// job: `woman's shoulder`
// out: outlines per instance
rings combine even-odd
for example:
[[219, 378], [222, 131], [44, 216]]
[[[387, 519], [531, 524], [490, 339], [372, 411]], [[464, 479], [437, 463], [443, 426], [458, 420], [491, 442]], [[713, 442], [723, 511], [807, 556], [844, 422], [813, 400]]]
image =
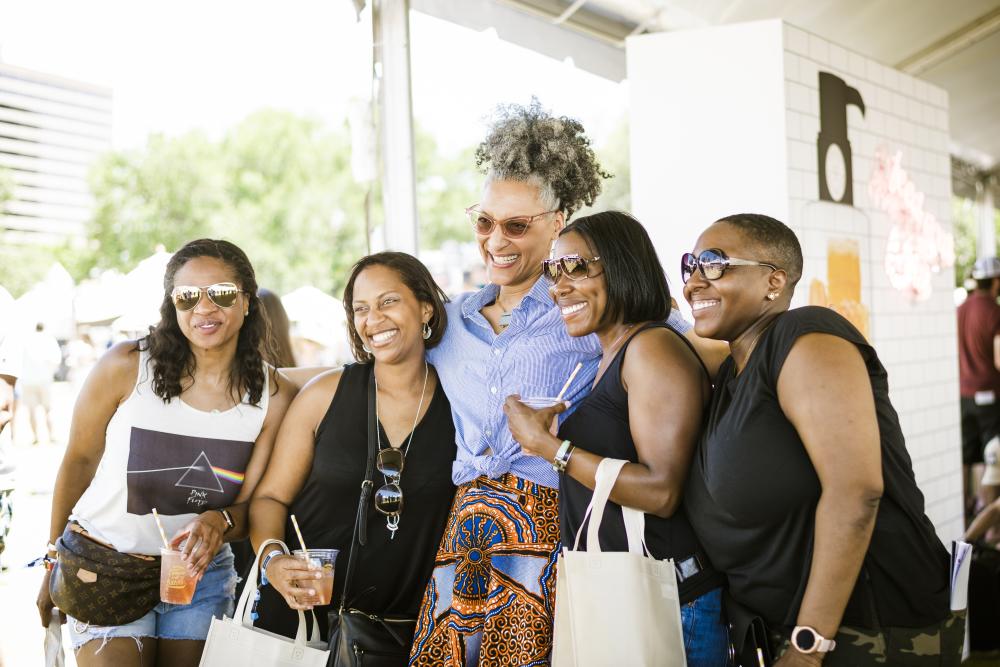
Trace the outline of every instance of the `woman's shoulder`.
[[857, 328], [847, 319], [842, 315], [829, 307], [809, 305], [791, 309], [779, 316], [772, 327], [777, 335], [773, 338], [786, 339], [795, 339], [810, 333], [825, 333], [846, 339], [857, 344], [867, 345], [867, 341]]
[[109, 348], [96, 364], [94, 372], [99, 373], [107, 378], [113, 378], [117, 380], [126, 380], [134, 382], [139, 369], [140, 360], [142, 355], [141, 348], [141, 342], [136, 340], [126, 340], [118, 343]]

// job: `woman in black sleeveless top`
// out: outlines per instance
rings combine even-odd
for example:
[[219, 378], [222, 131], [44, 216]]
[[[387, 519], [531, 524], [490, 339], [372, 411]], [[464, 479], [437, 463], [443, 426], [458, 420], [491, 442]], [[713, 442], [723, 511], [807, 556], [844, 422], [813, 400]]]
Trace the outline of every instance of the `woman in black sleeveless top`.
[[616, 482], [600, 530], [601, 548], [610, 551], [627, 551], [621, 505], [646, 511], [645, 535], [648, 548], [655, 558], [673, 558], [678, 568], [686, 657], [690, 667], [722, 667], [727, 664], [726, 634], [721, 617], [721, 576], [714, 570], [698, 544], [680, 502], [709, 390], [709, 376], [686, 340], [663, 322], [670, 312], [669, 287], [651, 242], [641, 224], [624, 213], [608, 212], [582, 218], [565, 227], [557, 241], [554, 260], [546, 260], [544, 273], [552, 284], [550, 292], [562, 310], [564, 321], [571, 336], [597, 334], [604, 352], [593, 390], [563, 423], [556, 438], [547, 430], [554, 414], [565, 406], [533, 411], [512, 397], [505, 403], [511, 430], [525, 452], [541, 456], [564, 468], [560, 481], [560, 519], [562, 544], [573, 545], [592, 495], [597, 466], [604, 457], [629, 460]]
[[[378, 446], [400, 448], [405, 461], [399, 483], [404, 500], [399, 516], [387, 516], [375, 510], [373, 492], [367, 514], [367, 545], [355, 547], [353, 571], [347, 597], [350, 606], [377, 615], [416, 617], [454, 493], [450, 468], [455, 456], [455, 436], [449, 403], [432, 368], [424, 362], [424, 349], [437, 343], [445, 328], [444, 296], [420, 261], [402, 253], [380, 253], [362, 259], [353, 269], [344, 297], [354, 354], [363, 362], [317, 376], [296, 397], [279, 434], [268, 468], [251, 504], [251, 539], [255, 547], [274, 537], [297, 549], [298, 541], [288, 516], [295, 514], [308, 548], [339, 549], [331, 605], [314, 608], [326, 639], [327, 612], [339, 604], [353, 536], [360, 489], [368, 455], [368, 391], [373, 364], [379, 420]], [[309, 609], [309, 583], [316, 574], [294, 558], [274, 554], [263, 559], [268, 586], [261, 588], [257, 626], [292, 637], [298, 622], [294, 609]], [[375, 490], [390, 481], [376, 471]]]
[[925, 513], [897, 416], [889, 400], [887, 375], [875, 352], [853, 325], [831, 309], [819, 307], [788, 309], [794, 287], [802, 272], [802, 251], [793, 231], [778, 221], [763, 215], [741, 214], [722, 219], [708, 228], [681, 262], [686, 296], [693, 306], [697, 334], [730, 342], [731, 354], [718, 373], [705, 432], [695, 456], [685, 502], [696, 533], [715, 564], [727, 575], [731, 597], [758, 615], [784, 640], [776, 645], [780, 667], [799, 665], [958, 665], [965, 621], [948, 610], [949, 558]]

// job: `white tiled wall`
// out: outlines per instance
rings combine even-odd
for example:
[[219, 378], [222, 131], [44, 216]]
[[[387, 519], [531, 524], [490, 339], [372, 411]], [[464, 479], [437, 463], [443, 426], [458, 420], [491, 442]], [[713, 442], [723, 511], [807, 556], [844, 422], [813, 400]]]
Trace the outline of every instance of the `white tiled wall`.
[[[870, 312], [870, 337], [889, 373], [891, 397], [899, 415], [918, 481], [925, 495], [928, 514], [944, 540], [960, 536], [962, 529], [960, 433], [959, 423], [956, 324], [952, 271], [946, 270], [935, 276], [931, 298], [917, 304], [890, 286], [884, 268], [884, 253], [891, 222], [870, 200], [867, 186], [873, 170], [876, 148], [881, 145], [891, 153], [902, 151], [902, 166], [925, 197], [924, 206], [946, 229], [951, 230], [951, 188], [948, 146], [948, 98], [943, 90], [842, 48], [786, 23], [783, 28], [785, 99], [788, 169], [789, 225], [799, 233], [805, 256], [805, 286], [813, 278], [826, 279], [826, 240], [832, 236], [854, 235], [869, 242], [862, 252], [863, 301]], [[867, 108], [864, 115], [854, 107], [848, 107], [848, 132], [853, 155], [854, 207], [818, 202], [817, 135], [819, 128], [818, 71], [829, 71], [860, 92]], [[800, 289], [795, 306], [807, 302], [808, 290]]]
[[[903, 154], [903, 167], [926, 197], [924, 206], [950, 231], [950, 162], [948, 154], [948, 99], [943, 91], [778, 20], [632, 37], [627, 46], [631, 132], [633, 212], [649, 229], [675, 291], [679, 291], [677, 260], [710, 222], [726, 214], [747, 211], [765, 213], [786, 221], [799, 235], [805, 253], [805, 274], [794, 305], [807, 303], [811, 278], [826, 280], [827, 240], [853, 236], [861, 247], [862, 301], [870, 313], [870, 337], [889, 373], [891, 397], [898, 411], [930, 517], [945, 541], [959, 537], [962, 531], [956, 325], [950, 269], [935, 276], [930, 300], [915, 303], [891, 287], [884, 268], [884, 253], [891, 222], [869, 201], [868, 186], [878, 145]], [[849, 138], [853, 153], [854, 207], [818, 201], [817, 136], [819, 129], [818, 72], [832, 72], [862, 94], [867, 113], [848, 107]]]

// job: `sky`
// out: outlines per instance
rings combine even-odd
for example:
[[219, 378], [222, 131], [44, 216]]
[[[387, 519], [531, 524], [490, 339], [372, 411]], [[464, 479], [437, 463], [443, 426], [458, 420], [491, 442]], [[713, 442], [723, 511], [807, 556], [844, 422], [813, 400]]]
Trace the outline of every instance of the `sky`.
[[[107, 86], [113, 89], [113, 141], [116, 148], [140, 147], [151, 132], [178, 134], [197, 127], [216, 137], [253, 111], [268, 106], [342, 122], [354, 101], [370, 96], [371, 23], [366, 11], [358, 22], [351, 0], [289, 0], [280, 4], [258, 0], [188, 0], [127, 2], [122, 0], [3, 0], [0, 4], [0, 60], [10, 64]], [[488, 113], [500, 102], [528, 102], [533, 93], [554, 113], [580, 118], [598, 146], [626, 115], [627, 84], [609, 81], [497, 38], [492, 30], [480, 32], [412, 11], [411, 16], [411, 60], [414, 116], [447, 153], [476, 143], [483, 134]]]

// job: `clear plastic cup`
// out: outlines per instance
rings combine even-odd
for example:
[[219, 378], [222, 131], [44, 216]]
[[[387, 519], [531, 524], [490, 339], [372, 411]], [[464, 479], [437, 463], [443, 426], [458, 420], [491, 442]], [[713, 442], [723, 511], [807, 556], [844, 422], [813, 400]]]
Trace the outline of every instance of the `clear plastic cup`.
[[553, 406], [561, 402], [561, 399], [554, 397], [520, 397], [520, 402], [533, 409], [541, 409]]
[[183, 561], [181, 551], [161, 547], [160, 598], [162, 602], [183, 605], [190, 604], [194, 594], [198, 579], [189, 571], [187, 564]]
[[293, 556], [308, 562], [311, 567], [320, 571], [321, 578], [304, 582], [298, 582], [298, 586], [315, 588], [317, 596], [302, 601], [315, 606], [328, 605], [332, 601], [335, 564], [339, 550], [335, 549], [308, 549], [308, 557], [303, 550], [293, 550]]

